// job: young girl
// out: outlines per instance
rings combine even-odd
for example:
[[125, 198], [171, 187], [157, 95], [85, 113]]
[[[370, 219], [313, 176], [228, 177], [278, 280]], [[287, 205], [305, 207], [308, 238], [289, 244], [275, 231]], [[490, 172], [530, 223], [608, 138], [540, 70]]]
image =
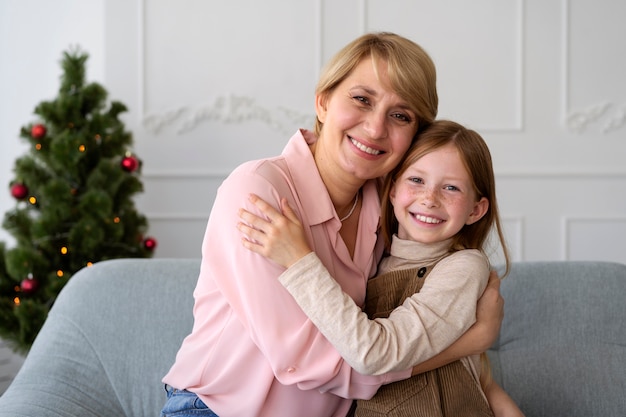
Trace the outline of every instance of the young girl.
[[[283, 215], [254, 195], [250, 198], [268, 217], [267, 221], [241, 209], [239, 229], [246, 235], [243, 246], [289, 268], [278, 278], [308, 316], [354, 369], [367, 374], [376, 374], [407, 368], [436, 343], [450, 344], [475, 322], [476, 302], [487, 285], [490, 267], [483, 248], [493, 227], [500, 241], [506, 261], [505, 276], [509, 268], [508, 253], [501, 229], [495, 196], [495, 182], [489, 150], [479, 134], [451, 121], [436, 121], [421, 134], [398, 167], [387, 176], [383, 192], [382, 229], [389, 255], [381, 261], [377, 277], [368, 281], [365, 314], [338, 286], [308, 246], [297, 217], [286, 203], [282, 204]], [[482, 365], [477, 354], [384, 387], [370, 400], [358, 400], [356, 416], [475, 415], [522, 416], [521, 412], [509, 396], [491, 380], [486, 355]]]

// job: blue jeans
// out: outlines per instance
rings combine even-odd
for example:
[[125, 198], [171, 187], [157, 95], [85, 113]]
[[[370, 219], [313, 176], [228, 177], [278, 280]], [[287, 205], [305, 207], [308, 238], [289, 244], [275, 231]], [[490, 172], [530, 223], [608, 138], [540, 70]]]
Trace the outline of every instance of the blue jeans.
[[170, 417], [168, 416], [182, 417], [193, 416], [218, 417], [214, 412], [209, 409], [206, 405], [196, 394], [186, 390], [180, 390], [172, 387], [166, 384], [165, 389], [167, 393], [167, 400], [161, 412], [161, 417]]

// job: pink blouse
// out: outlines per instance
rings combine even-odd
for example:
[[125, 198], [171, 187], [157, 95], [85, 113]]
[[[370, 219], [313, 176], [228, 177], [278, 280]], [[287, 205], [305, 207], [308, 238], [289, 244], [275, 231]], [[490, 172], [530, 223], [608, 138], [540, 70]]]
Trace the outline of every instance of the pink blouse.
[[353, 398], [370, 398], [382, 384], [408, 378], [412, 370], [390, 373], [379, 376], [366, 376], [353, 371], [302, 311], [277, 278], [285, 269], [241, 246], [241, 235], [236, 228], [239, 207], [243, 207], [252, 212], [259, 213], [248, 200], [248, 194], [254, 193], [277, 207], [280, 198], [285, 196], [296, 211], [305, 227], [309, 242], [321, 261], [341, 286], [359, 305], [363, 304], [367, 279], [373, 275], [382, 250], [376, 234], [380, 215], [380, 205], [374, 181], [370, 181], [363, 188], [363, 200], [353, 261], [339, 234], [341, 224], [318, 172], [308, 145], [316, 138], [308, 131], [299, 131], [291, 139], [280, 156], [246, 163], [237, 168], [219, 188], [208, 223], [202, 247], [202, 265], [194, 296], [194, 324], [192, 332], [184, 340], [172, 367], [162, 381], [174, 387], [194, 392], [220, 417], [238, 416], [345, 417]]

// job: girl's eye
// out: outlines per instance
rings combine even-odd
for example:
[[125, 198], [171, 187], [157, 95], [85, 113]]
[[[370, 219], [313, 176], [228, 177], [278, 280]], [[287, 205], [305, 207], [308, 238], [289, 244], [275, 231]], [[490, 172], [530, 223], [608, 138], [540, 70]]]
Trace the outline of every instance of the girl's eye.
[[443, 188], [449, 191], [459, 191], [459, 188], [453, 185], [448, 185]]
[[421, 184], [423, 183], [423, 179], [418, 177], [411, 177], [410, 176], [409, 181], [416, 184]]

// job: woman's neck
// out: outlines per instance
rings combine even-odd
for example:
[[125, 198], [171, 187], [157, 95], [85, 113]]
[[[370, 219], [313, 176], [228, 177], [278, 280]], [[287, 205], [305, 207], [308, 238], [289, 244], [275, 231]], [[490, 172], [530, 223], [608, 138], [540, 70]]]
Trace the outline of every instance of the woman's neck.
[[325, 185], [336, 211], [341, 218], [349, 213], [355, 205], [360, 189], [363, 185], [364, 181], [355, 177], [350, 173], [342, 169], [337, 162], [336, 157], [325, 154], [323, 146], [320, 146], [319, 140], [310, 147], [321, 178]]

